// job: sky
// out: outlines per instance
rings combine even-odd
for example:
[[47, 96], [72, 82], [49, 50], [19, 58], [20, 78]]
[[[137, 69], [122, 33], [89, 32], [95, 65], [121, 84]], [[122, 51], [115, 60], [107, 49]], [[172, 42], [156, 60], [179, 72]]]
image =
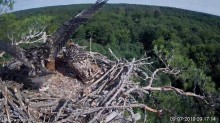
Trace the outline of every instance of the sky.
[[[165, 6], [179, 8], [190, 10], [207, 13], [220, 16], [220, 0], [109, 0], [108, 3], [120, 3], [139, 4], [150, 5]], [[95, 3], [96, 0], [15, 0], [14, 10], [13, 11], [23, 10], [33, 8], [43, 7], [45, 6], [64, 5], [72, 4], [89, 3]]]

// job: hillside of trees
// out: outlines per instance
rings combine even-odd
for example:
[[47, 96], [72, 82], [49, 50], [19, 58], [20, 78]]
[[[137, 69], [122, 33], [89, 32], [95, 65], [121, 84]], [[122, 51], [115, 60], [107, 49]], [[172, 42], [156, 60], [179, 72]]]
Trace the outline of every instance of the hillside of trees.
[[[116, 56], [130, 60], [134, 57], [138, 58], [142, 57], [145, 53], [151, 58], [150, 60], [154, 62], [151, 69], [165, 66], [182, 71], [177, 76], [173, 76], [165, 74], [160, 74], [157, 79], [157, 84], [162, 86], [172, 82], [172, 86], [207, 97], [206, 101], [202, 101], [195, 98], [190, 98], [178, 95], [174, 93], [159, 92], [148, 95], [143, 99], [149, 105], [153, 107], [158, 107], [167, 110], [166, 114], [159, 115], [152, 113], [148, 113], [148, 122], [169, 122], [171, 116], [192, 117], [216, 117], [220, 116], [220, 41], [220, 17], [186, 10], [163, 7], [138, 5], [118, 4], [109, 4], [104, 7], [102, 11], [95, 15], [89, 22], [89, 23], [83, 26], [73, 35], [72, 40], [80, 45], [89, 46], [90, 40], [92, 38], [92, 51], [99, 52], [109, 57], [113, 57], [109, 54], [108, 47], [112, 50]], [[84, 4], [82, 5], [73, 5], [49, 7], [28, 10], [16, 12], [9, 14], [5, 14], [0, 17], [0, 39], [3, 40], [9, 41], [8, 36], [12, 34], [17, 39], [28, 33], [28, 26], [32, 25], [35, 27], [39, 27], [39, 25], [46, 25], [46, 29], [47, 34], [51, 34], [63, 23], [75, 14], [76, 15], [90, 5]], [[5, 59], [0, 59], [2, 61], [9, 58], [6, 55]], [[147, 83], [141, 82], [144, 86]]]

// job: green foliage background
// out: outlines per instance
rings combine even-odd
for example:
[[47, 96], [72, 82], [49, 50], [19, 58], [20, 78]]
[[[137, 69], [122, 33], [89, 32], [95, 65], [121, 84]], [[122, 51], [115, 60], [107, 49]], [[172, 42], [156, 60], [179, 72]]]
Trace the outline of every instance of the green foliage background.
[[[171, 85], [175, 87], [202, 95], [207, 96], [208, 104], [203, 101], [194, 98], [184, 97], [173, 92], [169, 93], [165, 92], [159, 92], [148, 95], [142, 101], [146, 103], [150, 106], [157, 109], [163, 109], [166, 111], [161, 117], [156, 114], [148, 113], [148, 122], [169, 122], [169, 116], [189, 116], [187, 117], [197, 116], [203, 117], [208, 116], [220, 117], [220, 94], [219, 96], [220, 78], [220, 17], [189, 11], [179, 9], [160, 7], [150, 6], [119, 4], [121, 5], [106, 5], [103, 10], [94, 16], [89, 22], [89, 23], [81, 27], [73, 37], [73, 41], [81, 45], [89, 46], [89, 39], [92, 38], [92, 50], [99, 52], [110, 57], [108, 50], [110, 47], [118, 57], [129, 59], [134, 57], [139, 58], [145, 53], [148, 55], [155, 64], [150, 67], [153, 70], [159, 67], [164, 67], [164, 63], [157, 58], [164, 58], [164, 62], [174, 69], [179, 69], [183, 72], [176, 77], [164, 74], [159, 74], [160, 78], [156, 81], [154, 86]], [[46, 30], [51, 35], [62, 23], [89, 6], [90, 5], [75, 5], [51, 7], [21, 11], [10, 14], [5, 14], [0, 17], [0, 39], [7, 40], [7, 33], [18, 33], [17, 39], [21, 35], [25, 35], [27, 27], [34, 22], [38, 22], [38, 24], [45, 24], [48, 26]], [[147, 83], [141, 82], [144, 86]], [[138, 111], [145, 112], [139, 109], [138, 108]]]

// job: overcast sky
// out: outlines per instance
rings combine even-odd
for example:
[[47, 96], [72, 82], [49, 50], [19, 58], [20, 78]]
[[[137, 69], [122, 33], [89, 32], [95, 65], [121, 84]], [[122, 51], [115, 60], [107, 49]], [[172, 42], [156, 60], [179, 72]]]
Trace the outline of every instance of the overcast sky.
[[[109, 3], [120, 3], [139, 4], [150, 5], [167, 6], [172, 7], [179, 8], [196, 11], [212, 14], [220, 16], [220, 0], [109, 0], [108, 4]], [[15, 0], [14, 10], [12, 11], [22, 10], [32, 8], [36, 8], [45, 6], [64, 5], [72, 4], [89, 3], [93, 3], [97, 0]]]

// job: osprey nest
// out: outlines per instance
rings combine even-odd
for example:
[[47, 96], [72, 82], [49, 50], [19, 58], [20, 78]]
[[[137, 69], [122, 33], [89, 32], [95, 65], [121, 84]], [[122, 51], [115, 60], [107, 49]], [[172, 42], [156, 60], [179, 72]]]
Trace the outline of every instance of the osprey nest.
[[[55, 71], [51, 72], [50, 74], [28, 79], [26, 80], [22, 77], [27, 69], [25, 69], [20, 61], [14, 61], [7, 65], [1, 72], [2, 76], [10, 76], [11, 78], [15, 77], [19, 80], [20, 79], [19, 83], [12, 81], [2, 81], [0, 87], [0, 115], [1, 121], [38, 122], [94, 122], [99, 121], [108, 122], [112, 121], [117, 122], [131, 122], [134, 120], [140, 119], [140, 116], [131, 111], [133, 107], [149, 108], [147, 106], [138, 103], [135, 99], [138, 93], [139, 84], [132, 79], [140, 73], [139, 67], [149, 64], [148, 58], [143, 58], [139, 60], [134, 60], [130, 62], [123, 60], [111, 61], [101, 54], [93, 52], [87, 52], [75, 44], [71, 44], [66, 48], [66, 52], [59, 56], [57, 59], [46, 66], [47, 69], [52, 69], [55, 65]], [[131, 117], [125, 118], [123, 115], [126, 110], [131, 113]], [[149, 93], [143, 89], [143, 93]], [[148, 108], [153, 111], [157, 112], [156, 110]], [[75, 49], [80, 49], [79, 51], [75, 51]]]

